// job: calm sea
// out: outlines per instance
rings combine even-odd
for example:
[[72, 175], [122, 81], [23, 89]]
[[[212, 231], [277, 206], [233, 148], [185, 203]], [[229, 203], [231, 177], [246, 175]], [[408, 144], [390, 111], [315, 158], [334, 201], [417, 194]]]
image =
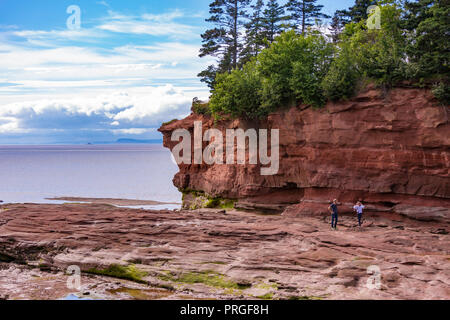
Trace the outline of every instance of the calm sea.
[[55, 197], [117, 198], [124, 199], [153, 200], [164, 202], [181, 202], [181, 195], [171, 182], [178, 169], [171, 159], [171, 153], [160, 145], [144, 144], [146, 145], [102, 145], [70, 146], [0, 146], [0, 199], [7, 203], [56, 203], [45, 199]]

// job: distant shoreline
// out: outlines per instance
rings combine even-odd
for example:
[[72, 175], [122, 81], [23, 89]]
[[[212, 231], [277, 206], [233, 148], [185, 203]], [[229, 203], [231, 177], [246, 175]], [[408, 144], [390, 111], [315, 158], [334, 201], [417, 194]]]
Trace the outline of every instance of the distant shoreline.
[[161, 145], [163, 144], [163, 140], [153, 140], [155, 141], [147, 142], [148, 141], [140, 142], [102, 142], [70, 143], [56, 143], [48, 144], [50, 143], [34, 144], [30, 144], [26, 143], [22, 144], [3, 144], [5, 143], [0, 144], [0, 147], [34, 147], [67, 146], [92, 146], [115, 145]]
[[162, 202], [150, 200], [123, 199], [105, 198], [94, 198], [72, 197], [58, 197], [54, 198], [47, 198], [44, 200], [57, 201], [80, 202], [86, 203], [97, 204], [104, 204], [116, 206], [148, 206], [169, 205], [178, 205], [181, 203], [169, 202]]

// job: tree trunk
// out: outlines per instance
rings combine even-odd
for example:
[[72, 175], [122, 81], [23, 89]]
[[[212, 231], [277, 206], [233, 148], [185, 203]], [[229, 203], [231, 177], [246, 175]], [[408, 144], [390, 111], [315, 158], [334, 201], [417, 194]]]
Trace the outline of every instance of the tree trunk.
[[238, 45], [238, 23], [239, 7], [238, 0], [234, 0], [235, 10], [234, 15], [233, 38], [234, 36], [233, 60], [233, 69], [236, 69], [237, 67]]
[[306, 34], [305, 33], [306, 25], [305, 27], [306, 21], [306, 14], [305, 3], [306, 2], [302, 1], [302, 35]]

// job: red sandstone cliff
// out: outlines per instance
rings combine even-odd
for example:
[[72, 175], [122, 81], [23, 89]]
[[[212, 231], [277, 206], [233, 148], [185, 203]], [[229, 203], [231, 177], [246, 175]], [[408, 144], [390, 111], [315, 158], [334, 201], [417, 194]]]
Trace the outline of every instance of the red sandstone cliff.
[[374, 211], [399, 214], [422, 220], [450, 221], [450, 140], [449, 107], [438, 106], [429, 90], [398, 88], [391, 90], [386, 97], [380, 91], [373, 88], [369, 88], [347, 102], [329, 103], [324, 109], [318, 110], [302, 106], [280, 111], [270, 115], [267, 120], [251, 123], [241, 120], [214, 122], [211, 118], [194, 114], [182, 120], [173, 122], [160, 128], [164, 136], [164, 145], [171, 150], [178, 142], [171, 142], [171, 133], [178, 128], [193, 130], [194, 121], [203, 121], [204, 130], [214, 127], [224, 132], [227, 128], [258, 128], [280, 129], [280, 170], [276, 176], [261, 176], [259, 166], [249, 165], [180, 165], [180, 172], [174, 177], [174, 183], [178, 188], [203, 191], [211, 196], [238, 199], [237, 207], [248, 209], [259, 209], [277, 211], [285, 211], [285, 215], [316, 214], [325, 213], [329, 199], [338, 198], [343, 204], [342, 209], [347, 211], [356, 200], [361, 199]]

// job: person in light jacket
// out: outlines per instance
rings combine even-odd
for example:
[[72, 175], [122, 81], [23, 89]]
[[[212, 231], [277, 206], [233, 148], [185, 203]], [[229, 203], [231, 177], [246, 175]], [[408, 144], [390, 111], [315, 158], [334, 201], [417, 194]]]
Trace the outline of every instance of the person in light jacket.
[[363, 202], [358, 201], [354, 207], [353, 208], [354, 210], [357, 214], [358, 219], [359, 227], [362, 227], [363, 209], [364, 211], [365, 207], [362, 203]]

